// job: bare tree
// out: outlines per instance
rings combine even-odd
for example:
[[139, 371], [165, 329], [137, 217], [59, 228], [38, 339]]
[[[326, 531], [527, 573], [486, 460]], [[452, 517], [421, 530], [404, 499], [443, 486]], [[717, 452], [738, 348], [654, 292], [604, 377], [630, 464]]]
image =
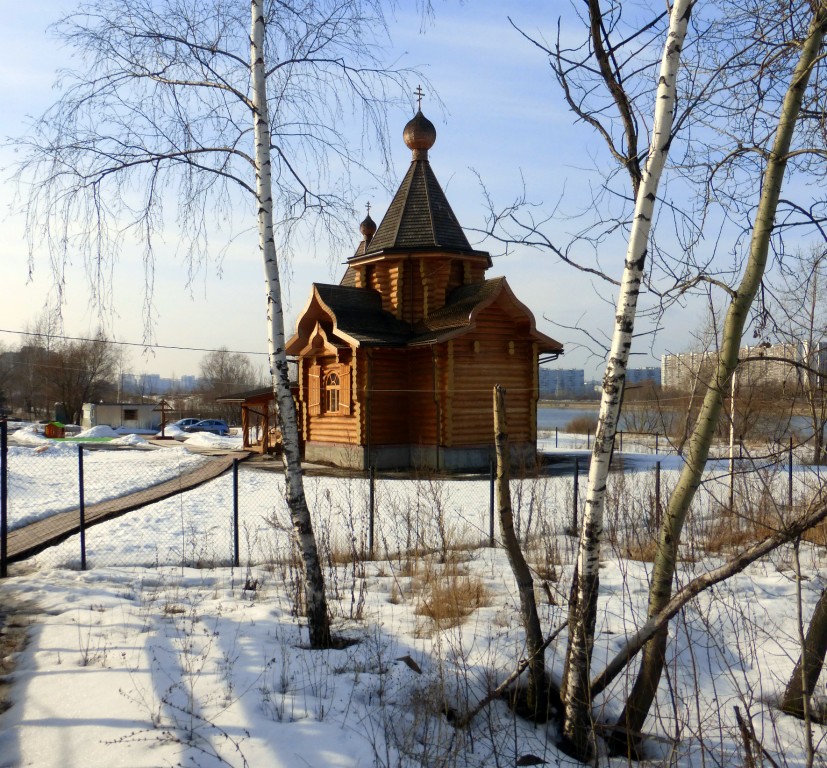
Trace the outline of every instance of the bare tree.
[[[368, 0], [145, 0], [91, 0], [56, 25], [57, 36], [78, 53], [85, 70], [65, 75], [63, 96], [36, 124], [32, 136], [22, 142], [26, 154], [19, 176], [32, 190], [26, 202], [33, 254], [40, 236], [48, 247], [60, 289], [61, 266], [76, 253], [85, 258], [95, 299], [108, 302], [110, 269], [129, 236], [143, 249], [147, 285], [146, 314], [151, 319], [155, 239], [166, 222], [165, 207], [175, 208], [182, 249], [194, 274], [208, 260], [212, 239], [222, 238], [222, 246], [254, 219], [265, 270], [270, 364], [283, 438], [288, 505], [304, 561], [310, 642], [318, 648], [331, 642], [322, 575], [301, 476], [297, 422], [287, 376], [280, 269], [287, 245], [300, 229], [311, 243], [319, 232], [335, 241], [346, 222], [350, 230], [349, 169], [361, 160], [339, 129], [345, 117], [353, 112], [367, 134], [361, 148], [373, 143], [385, 161], [386, 108], [404, 84], [405, 73], [382, 66], [381, 39], [386, 30], [381, 3]], [[243, 214], [240, 228], [234, 217]]]
[[547, 645], [544, 640], [535, 598], [533, 577], [521, 549], [518, 537], [515, 531], [510, 492], [510, 459], [505, 402], [506, 390], [497, 384], [493, 391], [496, 462], [496, 500], [504, 546], [518, 587], [522, 620], [526, 637], [526, 655], [528, 670], [527, 710], [542, 723], [548, 716], [548, 684], [545, 673], [545, 649]]
[[[627, 157], [635, 198], [635, 207], [618, 298], [611, 348], [603, 382], [603, 390], [594, 447], [591, 460], [585, 511], [582, 522], [574, 582], [572, 586], [569, 617], [569, 634], [563, 695], [565, 714], [563, 732], [575, 756], [582, 760], [590, 760], [596, 751], [591, 718], [590, 671], [597, 609], [600, 551], [602, 539], [606, 485], [613, 443], [619, 418], [626, 372], [634, 329], [638, 295], [641, 289], [659, 183], [672, 139], [672, 124], [676, 106], [678, 69], [693, 3], [689, 0], [677, 0], [671, 8], [669, 29], [662, 56], [654, 109], [654, 119], [648, 156], [637, 180], [635, 151], [633, 162]], [[593, 44], [598, 47], [602, 45], [601, 15], [595, 1], [589, 5]], [[629, 101], [618, 93], [617, 102], [625, 119]], [[606, 77], [609, 84], [614, 82], [610, 67]], [[598, 53], [598, 61], [606, 59]]]
[[100, 331], [92, 341], [77, 341], [61, 340], [51, 349], [45, 359], [42, 372], [47, 382], [46, 391], [55, 402], [62, 405], [68, 418], [79, 425], [84, 403], [101, 401], [114, 393], [118, 354], [117, 349]]
[[[570, 109], [604, 139], [615, 162], [589, 209], [590, 222], [564, 247], [556, 245], [542, 231], [547, 220], [523, 203], [492, 213], [488, 226], [507, 245], [517, 242], [554, 251], [563, 261], [584, 267], [576, 254], [590, 248], [598, 255], [618, 233], [628, 233], [630, 243], [644, 230], [662, 285], [646, 274], [646, 284], [658, 297], [652, 318], [667, 304], [707, 285], [723, 292], [730, 304], [722, 329], [722, 340], [689, 442], [686, 468], [661, 532], [649, 613], [658, 613], [671, 595], [671, 582], [685, 514], [697, 488], [721, 412], [721, 405], [772, 247], [779, 250], [782, 235], [794, 227], [819, 228], [821, 197], [809, 208], [779, 195], [786, 168], [821, 174], [817, 161], [823, 156], [823, 102], [819, 77], [808, 91], [812, 71], [818, 70], [825, 12], [824, 2], [717, 2], [703, 22], [692, 50], [691, 67], [684, 68], [681, 110], [659, 145], [681, 159], [680, 186], [690, 210], [673, 204], [667, 208], [681, 256], [671, 261], [650, 237], [651, 209], [644, 229], [639, 229], [644, 164], [638, 149], [647, 111], [640, 101], [652, 91], [645, 81], [652, 69], [651, 46], [663, 16], [657, 15], [636, 27], [622, 29], [623, 3], [609, 1], [602, 10], [596, 0], [588, 0], [583, 18], [588, 31], [583, 44], [566, 49], [532, 39], [549, 57]], [[622, 396], [623, 374], [635, 324], [620, 300], [604, 384], [604, 400], [590, 476], [589, 507], [583, 529], [570, 600], [570, 640], [564, 677], [565, 733], [576, 756], [586, 758], [595, 751], [590, 721], [590, 686], [583, 672], [589, 668], [596, 609], [597, 568], [602, 524], [600, 453], [609, 448]], [[618, 749], [629, 747], [625, 733], [639, 733], [660, 678], [667, 628], [664, 623], [646, 649], [641, 673], [620, 722]], [[717, 215], [737, 225], [729, 265], [715, 267], [712, 254], [697, 248], [707, 220]], [[629, 199], [619, 187], [629, 175], [636, 210], [628, 217], [621, 205]], [[630, 249], [625, 272], [635, 265], [636, 251]], [[652, 147], [657, 147], [655, 126], [648, 128]], [[585, 269], [611, 280], [602, 264], [599, 270]], [[755, 313], [759, 324], [765, 315], [762, 303]], [[670, 23], [674, 23], [677, 3], [671, 7]], [[689, 125], [694, 129], [685, 138], [681, 129]]]
[[[731, 297], [722, 329], [721, 347], [717, 357], [715, 373], [705, 394], [699, 417], [690, 439], [685, 465], [669, 501], [659, 536], [651, 583], [648, 612], [650, 617], [659, 614], [669, 602], [683, 527], [689, 507], [699, 487], [730, 379], [737, 366], [742, 336], [752, 305], [764, 275], [784, 177], [792, 152], [793, 138], [810, 78], [820, 58], [824, 35], [827, 25], [827, 3], [812, 3], [803, 31], [801, 14], [787, 20], [802, 35], [790, 46], [789, 55], [794, 57], [794, 66], [777, 112], [777, 129], [764, 139], [769, 148], [762, 152], [764, 163], [760, 194], [750, 239], [748, 258], [739, 285], [729, 293]], [[638, 674], [618, 723], [623, 734], [619, 740], [631, 752], [654, 699], [664, 664], [668, 630], [663, 625], [646, 645]]]
[[817, 603], [802, 645], [801, 653], [790, 678], [781, 701], [781, 710], [803, 719], [810, 711], [810, 700], [815, 691], [818, 679], [822, 671], [827, 650], [827, 588], [824, 588]]
[[[256, 375], [252, 364], [248, 356], [242, 353], [230, 352], [225, 346], [205, 355], [199, 363], [200, 370], [201, 390], [204, 398], [211, 401], [220, 396], [253, 388], [256, 381]], [[229, 421], [238, 418], [238, 405], [227, 404], [216, 410]]]

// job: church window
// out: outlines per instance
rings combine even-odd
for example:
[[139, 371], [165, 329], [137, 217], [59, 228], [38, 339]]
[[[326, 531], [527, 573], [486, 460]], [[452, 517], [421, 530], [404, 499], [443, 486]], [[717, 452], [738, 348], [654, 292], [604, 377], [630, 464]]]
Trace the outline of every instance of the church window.
[[340, 409], [340, 393], [341, 387], [339, 373], [331, 372], [325, 376], [324, 385], [324, 408], [326, 413], [338, 413]]

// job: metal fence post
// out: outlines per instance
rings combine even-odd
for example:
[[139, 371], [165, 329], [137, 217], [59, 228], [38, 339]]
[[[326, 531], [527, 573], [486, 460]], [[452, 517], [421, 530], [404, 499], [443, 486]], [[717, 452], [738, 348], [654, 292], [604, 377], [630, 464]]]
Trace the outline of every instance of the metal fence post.
[[8, 553], [7, 547], [8, 531], [8, 487], [7, 483], [8, 457], [7, 445], [8, 427], [6, 420], [1, 420], [0, 425], [0, 577], [7, 577]]
[[84, 471], [83, 464], [83, 448], [82, 444], [78, 444], [78, 471], [79, 493], [79, 518], [80, 538], [81, 560], [81, 570], [85, 571], [87, 566], [86, 557], [85, 517]]
[[793, 437], [790, 435], [789, 442], [789, 451], [788, 460], [789, 464], [788, 471], [788, 496], [789, 508], [791, 509], [793, 505]]
[[369, 526], [368, 537], [369, 559], [374, 559], [374, 545], [375, 523], [375, 468], [372, 464], [369, 469]]
[[657, 455], [659, 451], [659, 434], [657, 431], [655, 434], [655, 455]]
[[233, 458], [232, 486], [233, 506], [233, 538], [234, 552], [233, 563], [236, 568], [240, 566], [239, 524], [239, 458]]
[[575, 457], [573, 485], [573, 499], [572, 522], [571, 531], [572, 529], [572, 535], [576, 535], [579, 527], [578, 523], [579, 491], [579, 457]]
[[489, 546], [493, 548], [495, 545], [494, 533], [495, 519], [495, 485], [496, 477], [495, 462], [491, 461], [489, 467]]
[[661, 462], [657, 460], [655, 468], [655, 519], [656, 527], [659, 531], [661, 524], [662, 511], [661, 504]]
[[559, 428], [555, 427], [555, 448], [558, 448], [558, 429]]
[[619, 433], [619, 452], [622, 453], [623, 451], [623, 433], [622, 429]]

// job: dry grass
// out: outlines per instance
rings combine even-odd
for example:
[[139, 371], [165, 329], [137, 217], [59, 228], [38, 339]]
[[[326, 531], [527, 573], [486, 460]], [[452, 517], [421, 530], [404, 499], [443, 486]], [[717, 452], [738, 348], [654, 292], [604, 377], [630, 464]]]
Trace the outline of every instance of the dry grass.
[[584, 416], [586, 415], [573, 418], [565, 425], [565, 432], [579, 434], [592, 434], [596, 431], [597, 425], [597, 419], [592, 416]]
[[707, 553], [717, 554], [735, 551], [739, 551], [756, 542], [764, 540], [775, 532], [775, 528], [769, 524], [766, 514], [758, 513], [753, 517], [748, 518], [737, 515], [722, 513], [707, 528], [702, 535], [701, 546]]
[[633, 541], [627, 541], [621, 548], [622, 555], [630, 560], [644, 562], [654, 562], [657, 549], [657, 540], [653, 537], [643, 540], [636, 537]]
[[804, 533], [802, 537], [803, 539], [820, 547], [824, 547], [827, 546], [827, 520], [825, 520]]
[[420, 634], [428, 634], [460, 625], [472, 613], [479, 608], [490, 604], [490, 597], [488, 591], [480, 578], [467, 573], [456, 563], [439, 566], [426, 561], [412, 581], [412, 590], [419, 596], [414, 613], [429, 620], [427, 626], [420, 628]]

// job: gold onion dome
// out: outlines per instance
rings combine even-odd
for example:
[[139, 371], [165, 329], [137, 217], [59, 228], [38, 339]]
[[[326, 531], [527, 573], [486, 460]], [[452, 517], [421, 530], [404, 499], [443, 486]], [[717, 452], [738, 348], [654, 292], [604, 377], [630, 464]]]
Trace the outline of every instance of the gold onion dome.
[[406, 125], [403, 132], [403, 138], [406, 144], [413, 152], [414, 159], [427, 158], [427, 151], [434, 145], [436, 138], [436, 130], [433, 124], [419, 110], [416, 114]]

